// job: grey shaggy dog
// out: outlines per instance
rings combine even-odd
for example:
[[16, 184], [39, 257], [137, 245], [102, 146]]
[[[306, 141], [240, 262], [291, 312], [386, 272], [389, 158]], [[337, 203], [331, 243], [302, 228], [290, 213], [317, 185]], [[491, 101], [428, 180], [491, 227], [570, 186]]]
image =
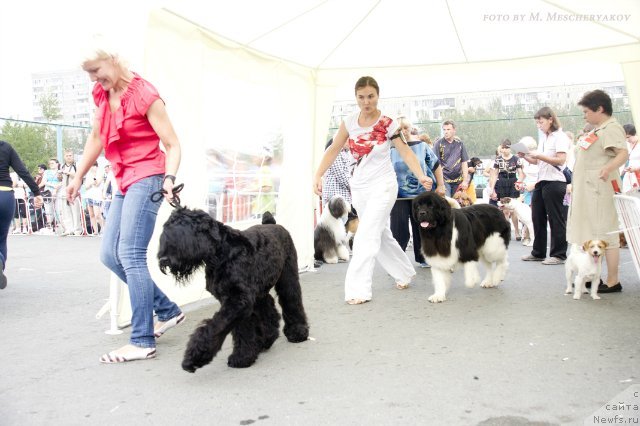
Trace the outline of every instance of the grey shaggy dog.
[[270, 213], [263, 214], [263, 224], [254, 226], [244, 231], [239, 231], [215, 220], [202, 210], [177, 207], [163, 226], [158, 255], [160, 269], [165, 274], [167, 270], [181, 283], [185, 283], [195, 271], [204, 265], [206, 280], [206, 288], [222, 305], [211, 319], [204, 320], [191, 336], [185, 352], [181, 368], [191, 373], [209, 363], [220, 349], [227, 335], [231, 333], [233, 340], [233, 350], [228, 359], [228, 366], [238, 368], [250, 367], [256, 360], [260, 352], [270, 348], [279, 335], [279, 323], [280, 317], [270, 290], [275, 288], [284, 318], [284, 333], [288, 340], [295, 343], [307, 340], [309, 329], [303, 304], [298, 274], [297, 253], [290, 235], [285, 228], [277, 224]]

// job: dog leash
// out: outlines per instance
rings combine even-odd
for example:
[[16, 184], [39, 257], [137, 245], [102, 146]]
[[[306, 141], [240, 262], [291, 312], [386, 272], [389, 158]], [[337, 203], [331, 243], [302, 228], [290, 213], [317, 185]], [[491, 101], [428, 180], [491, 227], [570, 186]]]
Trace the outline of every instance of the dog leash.
[[[184, 182], [173, 187], [172, 192], [173, 198], [168, 202], [172, 207], [176, 208], [180, 207], [180, 199], [178, 194], [184, 187]], [[152, 202], [159, 202], [163, 198], [167, 191], [163, 189], [159, 190], [159, 191], [152, 193], [150, 198]]]

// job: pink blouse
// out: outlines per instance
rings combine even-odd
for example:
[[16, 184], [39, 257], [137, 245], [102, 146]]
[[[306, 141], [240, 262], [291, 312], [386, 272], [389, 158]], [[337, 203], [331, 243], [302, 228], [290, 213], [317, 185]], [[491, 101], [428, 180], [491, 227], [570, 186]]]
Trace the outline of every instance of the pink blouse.
[[134, 72], [134, 77], [120, 99], [120, 105], [116, 111], [111, 112], [109, 101], [109, 93], [103, 89], [99, 82], [95, 84], [93, 91], [94, 100], [97, 107], [96, 115], [100, 124], [100, 138], [105, 151], [105, 156], [111, 163], [113, 172], [120, 190], [124, 195], [130, 185], [146, 177], [165, 173], [165, 155], [159, 145], [160, 139], [149, 122], [146, 114], [151, 104], [157, 99], [161, 99], [155, 87]]

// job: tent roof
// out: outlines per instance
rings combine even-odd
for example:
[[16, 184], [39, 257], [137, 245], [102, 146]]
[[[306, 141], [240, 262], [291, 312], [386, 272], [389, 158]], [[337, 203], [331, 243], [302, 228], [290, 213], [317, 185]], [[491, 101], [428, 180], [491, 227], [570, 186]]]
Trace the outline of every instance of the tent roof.
[[271, 0], [265, 2], [246, 0], [200, 2], [196, 1], [170, 0], [165, 3], [167, 10], [229, 40], [259, 52], [314, 69], [325, 70], [333, 69], [412, 66], [436, 64], [456, 64], [506, 60], [580, 51], [611, 46], [622, 46], [640, 43], [640, 2], [636, 0], [517, 0], [433, 0]]

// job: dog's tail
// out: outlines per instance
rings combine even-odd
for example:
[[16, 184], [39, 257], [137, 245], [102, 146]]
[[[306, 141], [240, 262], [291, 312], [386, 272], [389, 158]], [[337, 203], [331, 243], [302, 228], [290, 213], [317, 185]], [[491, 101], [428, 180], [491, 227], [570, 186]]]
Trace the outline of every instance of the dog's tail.
[[275, 218], [273, 216], [269, 211], [267, 211], [263, 213], [262, 218], [262, 224], [276, 224]]

